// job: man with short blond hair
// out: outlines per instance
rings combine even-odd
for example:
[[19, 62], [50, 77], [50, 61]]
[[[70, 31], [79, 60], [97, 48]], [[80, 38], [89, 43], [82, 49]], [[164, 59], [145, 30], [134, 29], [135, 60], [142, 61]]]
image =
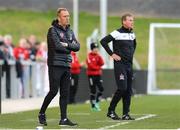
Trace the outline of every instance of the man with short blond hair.
[[[102, 45], [106, 51], [114, 60], [114, 70], [115, 78], [117, 86], [117, 89], [110, 103], [108, 110], [107, 116], [112, 119], [115, 120], [120, 120], [119, 116], [115, 113], [115, 109], [117, 105], [121, 98], [122, 98], [123, 106], [123, 113], [122, 120], [135, 120], [129, 115], [130, 109], [131, 98], [132, 92], [132, 83], [133, 71], [132, 69], [133, 55], [135, 51], [136, 47], [136, 38], [134, 33], [132, 32], [134, 20], [133, 15], [132, 15], [128, 13], [123, 15], [121, 19], [122, 25], [122, 27], [116, 30], [115, 30], [108, 35], [106, 36], [100, 41]], [[112, 40], [113, 44], [113, 52], [108, 45], [109, 41], [110, 43]]]
[[80, 47], [80, 45], [78, 41], [77, 41], [73, 32], [70, 28], [70, 25], [69, 20], [70, 16], [68, 10], [64, 8], [59, 8], [57, 11], [57, 19], [52, 21], [52, 26], [49, 28], [47, 36], [48, 50], [48, 60], [47, 60], [49, 75], [50, 90], [45, 98], [39, 113], [38, 119], [39, 117], [39, 123], [42, 125], [47, 125], [46, 119], [45, 112], [48, 106], [52, 100], [56, 95], [59, 89], [60, 91], [60, 95], [59, 102], [61, 115], [59, 123], [59, 125], [64, 126], [64, 125], [73, 126], [77, 125], [77, 124], [70, 121], [67, 117], [67, 110], [68, 96], [70, 84], [70, 66], [72, 61], [71, 52], [72, 51], [77, 52], [75, 51], [79, 51]]

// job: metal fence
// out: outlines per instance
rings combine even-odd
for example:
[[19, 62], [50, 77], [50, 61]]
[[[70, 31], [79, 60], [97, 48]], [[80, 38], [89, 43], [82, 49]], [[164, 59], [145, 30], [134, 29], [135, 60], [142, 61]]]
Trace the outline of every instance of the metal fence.
[[[1, 99], [3, 100], [7, 98], [16, 99], [21, 98], [25, 98], [34, 97], [43, 96], [47, 93], [49, 85], [48, 82], [48, 71], [46, 63], [42, 62], [38, 62], [24, 61], [21, 62], [22, 66], [22, 70], [23, 72], [22, 76], [18, 77], [17, 70], [16, 62], [12, 60], [13, 61], [8, 61], [8, 63], [7, 65], [9, 69], [9, 76], [7, 76], [7, 72], [6, 70], [2, 70], [1, 73]], [[1, 66], [2, 68], [2, 63]]]

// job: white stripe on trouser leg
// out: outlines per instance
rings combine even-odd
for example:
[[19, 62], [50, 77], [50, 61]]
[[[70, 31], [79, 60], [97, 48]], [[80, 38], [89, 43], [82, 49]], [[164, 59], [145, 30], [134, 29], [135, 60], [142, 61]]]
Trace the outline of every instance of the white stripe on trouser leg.
[[90, 80], [90, 85], [93, 86], [93, 82], [92, 78], [88, 79]]
[[71, 85], [74, 86], [74, 79], [71, 79]]

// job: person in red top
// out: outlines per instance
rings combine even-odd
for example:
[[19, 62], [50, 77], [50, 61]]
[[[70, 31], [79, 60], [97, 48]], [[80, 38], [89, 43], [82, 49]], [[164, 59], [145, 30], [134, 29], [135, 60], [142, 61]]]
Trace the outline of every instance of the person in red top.
[[14, 51], [14, 56], [16, 60], [28, 60], [29, 58], [29, 52], [27, 48], [26, 49], [27, 45], [27, 40], [23, 38], [22, 37], [19, 41], [19, 46], [15, 48], [14, 47], [13, 53]]
[[20, 86], [22, 91], [21, 92], [21, 97], [24, 98], [24, 89], [25, 85], [24, 82], [25, 84], [24, 73], [24, 66], [22, 65], [22, 61], [29, 60], [29, 52], [27, 48], [27, 40], [23, 38], [22, 37], [19, 41], [19, 46], [15, 48], [14, 49], [13, 51], [15, 59], [16, 59], [16, 67], [17, 77], [20, 78]]
[[102, 58], [98, 52], [98, 45], [95, 43], [91, 43], [90, 48], [91, 48], [91, 52], [89, 53], [86, 61], [87, 67], [87, 74], [89, 82], [90, 92], [90, 99], [92, 111], [99, 111], [101, 110], [99, 106], [99, 102], [102, 95], [102, 93], [104, 90], [102, 83], [101, 74], [102, 76], [102, 67], [104, 64], [103, 58]]
[[75, 97], [77, 92], [78, 86], [79, 77], [81, 66], [81, 64], [80, 64], [77, 56], [75, 52], [72, 51], [71, 54], [72, 58], [71, 67], [71, 83], [70, 87], [69, 100], [69, 104], [71, 104], [75, 103]]

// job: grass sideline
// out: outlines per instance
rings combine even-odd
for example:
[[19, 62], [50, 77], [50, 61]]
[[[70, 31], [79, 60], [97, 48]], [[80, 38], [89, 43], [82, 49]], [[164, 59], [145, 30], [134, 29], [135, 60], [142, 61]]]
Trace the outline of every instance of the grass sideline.
[[[180, 128], [180, 112], [179, 110], [180, 106], [179, 101], [180, 103], [180, 96], [136, 96], [132, 98], [131, 114], [135, 117], [140, 120], [130, 121], [117, 121], [113, 121], [106, 117], [107, 108], [110, 102], [105, 101], [101, 103], [102, 112], [91, 112], [89, 104], [83, 104], [69, 105], [68, 108], [69, 117], [72, 121], [76, 121], [79, 125], [78, 127], [62, 127], [58, 126], [59, 118], [59, 108], [49, 108], [47, 111], [47, 118], [48, 126], [43, 128], [46, 129], [98, 129], [102, 128], [121, 129], [176, 129]], [[10, 114], [6, 114], [0, 115], [0, 129], [34, 129], [38, 126], [37, 119], [38, 110], [33, 111], [22, 112]], [[120, 116], [122, 107], [120, 102], [116, 111]], [[149, 116], [156, 115], [152, 117]], [[149, 118], [144, 118], [147, 117]]]

